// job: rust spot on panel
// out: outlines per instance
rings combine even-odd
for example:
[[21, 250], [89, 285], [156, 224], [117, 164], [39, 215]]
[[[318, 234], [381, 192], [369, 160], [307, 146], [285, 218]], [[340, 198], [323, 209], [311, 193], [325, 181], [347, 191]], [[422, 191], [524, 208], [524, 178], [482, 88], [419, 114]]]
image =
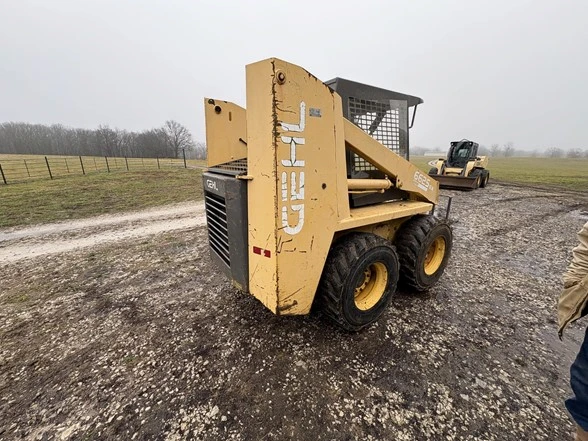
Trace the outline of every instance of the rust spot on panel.
[[292, 242], [293, 240], [294, 239], [290, 239], [285, 241], [281, 241], [281, 237], [278, 246], [278, 253], [280, 253], [282, 252], [282, 248], [285, 243]]
[[303, 287], [302, 287], [298, 289], [284, 298], [283, 300], [284, 302], [288, 300], [290, 298], [295, 295], [303, 289]]
[[287, 311], [295, 307], [298, 303], [295, 299], [292, 303], [285, 305], [279, 306], [277, 309], [278, 313], [286, 312]]

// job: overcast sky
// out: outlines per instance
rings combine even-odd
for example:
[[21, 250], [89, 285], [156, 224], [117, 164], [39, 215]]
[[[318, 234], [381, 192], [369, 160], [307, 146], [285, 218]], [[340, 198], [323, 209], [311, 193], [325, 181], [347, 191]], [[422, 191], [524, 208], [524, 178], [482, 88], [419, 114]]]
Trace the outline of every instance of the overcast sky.
[[486, 144], [513, 142], [516, 148], [575, 147], [588, 148], [587, 112], [588, 100], [588, 1], [527, 0], [461, 1], [261, 1], [51, 0], [44, 1], [0, 0], [0, 121], [19, 121], [93, 128], [101, 124], [131, 130], [150, 129], [172, 118], [189, 127], [196, 140], [204, 140], [203, 96], [224, 99], [245, 105], [245, 64], [274, 56], [300, 65], [324, 81], [337, 76], [423, 97], [411, 136], [411, 145], [447, 148], [450, 140], [468, 138]]

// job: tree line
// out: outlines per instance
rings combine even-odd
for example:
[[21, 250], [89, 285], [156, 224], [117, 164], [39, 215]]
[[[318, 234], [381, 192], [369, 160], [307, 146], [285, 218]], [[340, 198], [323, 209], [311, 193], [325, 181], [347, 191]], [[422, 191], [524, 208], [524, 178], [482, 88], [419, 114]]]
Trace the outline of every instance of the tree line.
[[[496, 143], [488, 147], [480, 145], [478, 149], [478, 155], [497, 157], [538, 157], [561, 158], [565, 157], [570, 158], [588, 158], [588, 149], [573, 148], [566, 150], [556, 147], [551, 147], [544, 149], [523, 150], [515, 148], [513, 142], [508, 142], [501, 146]], [[422, 147], [415, 147], [411, 149], [411, 155], [424, 155], [429, 152], [443, 150], [439, 148], [436, 150], [429, 149]]]
[[[0, 123], [0, 153], [15, 154], [68, 155], [98, 156], [179, 158], [185, 153], [187, 158], [206, 159], [206, 147], [204, 143], [194, 141], [191, 133], [186, 127], [175, 121], [167, 120], [162, 127], [136, 132], [112, 128], [107, 125], [101, 125], [96, 129], [83, 129], [67, 127], [59, 124], [53, 125], [32, 124], [20, 122], [12, 122]], [[515, 149], [513, 142], [508, 142], [503, 145], [493, 144], [489, 147], [479, 145], [478, 155], [511, 157], [513, 156], [588, 158], [588, 149], [575, 148], [566, 150], [556, 147], [552, 147], [542, 150], [525, 150]], [[411, 155], [420, 156], [437, 149], [418, 147], [411, 147]]]
[[67, 155], [99, 156], [180, 158], [185, 153], [188, 158], [204, 159], [206, 155], [206, 148], [204, 144], [193, 140], [192, 134], [186, 127], [175, 121], [167, 120], [162, 127], [138, 132], [129, 131], [102, 125], [95, 129], [83, 129], [67, 127], [59, 124], [53, 125], [32, 124], [20, 122], [8, 122], [0, 124], [0, 153], [15, 154]]

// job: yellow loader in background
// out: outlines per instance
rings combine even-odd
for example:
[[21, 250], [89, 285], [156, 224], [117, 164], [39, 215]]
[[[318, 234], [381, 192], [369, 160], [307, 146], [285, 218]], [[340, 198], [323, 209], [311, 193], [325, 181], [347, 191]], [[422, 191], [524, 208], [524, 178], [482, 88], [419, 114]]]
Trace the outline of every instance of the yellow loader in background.
[[479, 144], [465, 139], [464, 140], [452, 142], [446, 159], [441, 157], [429, 171], [429, 175], [439, 182], [441, 188], [461, 189], [472, 190], [486, 187], [489, 181], [490, 173], [487, 169], [488, 163], [488, 156], [477, 156]]
[[308, 314], [315, 306], [344, 329], [354, 331], [373, 323], [385, 310], [400, 283], [409, 290], [424, 291], [433, 286], [444, 272], [452, 247], [452, 231], [447, 222], [434, 216], [439, 196], [438, 183], [408, 161], [409, 109], [413, 108], [412, 123], [420, 98], [365, 85], [340, 78], [324, 83], [301, 67], [273, 58], [246, 66], [246, 109], [230, 102], [209, 98], [205, 99], [208, 169], [203, 175], [209, 244], [212, 258], [238, 288], [253, 295], [275, 314], [284, 315]]

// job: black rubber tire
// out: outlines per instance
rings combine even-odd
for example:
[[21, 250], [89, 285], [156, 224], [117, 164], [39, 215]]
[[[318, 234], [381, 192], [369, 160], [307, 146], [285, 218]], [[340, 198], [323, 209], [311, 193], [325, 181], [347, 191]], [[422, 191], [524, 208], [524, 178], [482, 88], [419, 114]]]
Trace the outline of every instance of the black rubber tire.
[[485, 188], [488, 184], [490, 175], [490, 172], [487, 170], [483, 170], [482, 175], [482, 180], [480, 186], [481, 188]]
[[483, 180], [483, 170], [481, 169], [475, 168], [477, 169], [474, 169], [470, 172], [469, 177], [476, 177], [477, 179], [474, 189], [480, 188]]
[[[447, 222], [436, 218], [432, 215], [418, 215], [404, 223], [396, 234], [395, 242], [400, 264], [400, 283], [403, 287], [420, 292], [426, 291], [435, 285], [444, 272], [451, 254], [453, 237], [451, 228]], [[425, 271], [425, 260], [429, 249], [433, 243], [440, 235], [445, 239], [445, 252], [439, 267], [434, 273], [427, 275]]]
[[428, 173], [430, 175], [437, 175], [438, 173], [438, 169], [435, 167], [434, 167], [430, 169]]
[[[398, 257], [392, 243], [376, 235], [365, 233], [350, 233], [335, 244], [330, 251], [324, 268], [318, 291], [318, 305], [325, 315], [335, 322], [340, 327], [348, 331], [357, 331], [376, 321], [385, 310], [396, 290], [399, 272]], [[364, 310], [357, 308], [355, 301], [355, 290], [364, 275], [364, 271], [375, 263], [382, 263], [387, 269], [387, 280], [383, 294], [371, 308]]]

